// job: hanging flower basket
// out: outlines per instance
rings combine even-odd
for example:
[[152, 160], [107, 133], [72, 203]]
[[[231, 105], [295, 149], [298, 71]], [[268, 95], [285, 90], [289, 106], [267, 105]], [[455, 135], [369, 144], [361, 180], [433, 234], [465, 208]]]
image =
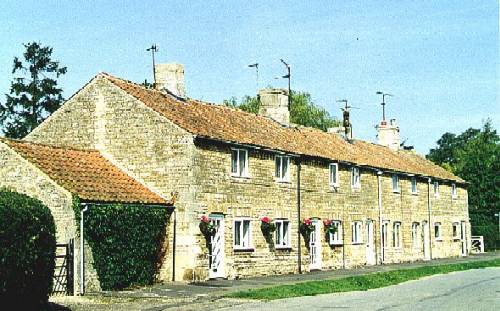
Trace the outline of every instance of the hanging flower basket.
[[333, 220], [332, 220], [327, 219], [323, 221], [324, 226], [326, 234], [327, 233], [333, 234], [337, 233], [338, 229], [338, 226], [336, 226]]
[[311, 219], [309, 218], [305, 218], [300, 225], [300, 231], [304, 237], [308, 237], [312, 231], [313, 232], [315, 230], [315, 226], [313, 224]]
[[204, 215], [200, 217], [200, 222], [199, 226], [200, 230], [205, 237], [209, 237], [215, 235], [216, 231], [216, 229], [214, 225], [210, 222], [209, 218], [205, 215]]
[[261, 218], [261, 230], [264, 236], [267, 237], [271, 236], [272, 234], [276, 229], [276, 225], [275, 224], [271, 222], [270, 218], [266, 216], [265, 216]]

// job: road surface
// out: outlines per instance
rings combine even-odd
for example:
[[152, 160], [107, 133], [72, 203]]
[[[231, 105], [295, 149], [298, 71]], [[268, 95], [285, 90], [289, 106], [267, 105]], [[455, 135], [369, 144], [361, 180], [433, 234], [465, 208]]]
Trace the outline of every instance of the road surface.
[[364, 311], [375, 310], [402, 310], [406, 311], [429, 310], [500, 310], [500, 268], [486, 268], [488, 269], [471, 270], [443, 275], [438, 275], [383, 288], [360, 292], [354, 292], [284, 299], [267, 302], [254, 302], [237, 306], [232, 306], [229, 310], [244, 311], [270, 310], [274, 311], [283, 310], [289, 311], [302, 310], [312, 311], [317, 310], [360, 310]]

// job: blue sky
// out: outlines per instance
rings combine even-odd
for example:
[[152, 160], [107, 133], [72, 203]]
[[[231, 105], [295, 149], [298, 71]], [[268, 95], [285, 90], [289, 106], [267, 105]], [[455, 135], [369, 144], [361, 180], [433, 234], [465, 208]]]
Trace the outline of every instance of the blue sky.
[[256, 94], [255, 73], [245, 65], [260, 62], [260, 86], [286, 87], [286, 81], [272, 78], [285, 73], [279, 58], [285, 58], [292, 66], [292, 89], [310, 92], [315, 102], [340, 118], [340, 106], [335, 100], [345, 98], [361, 109], [353, 111], [352, 119], [355, 137], [370, 140], [376, 139], [374, 125], [381, 119], [380, 98], [374, 93], [379, 90], [395, 94], [387, 103], [388, 117], [397, 119], [401, 128], [401, 137], [425, 154], [445, 131], [460, 133], [468, 127], [480, 127], [485, 118], [491, 118], [495, 127], [499, 130], [500, 118], [499, 89], [499, 1], [493, 1], [251, 1], [21, 1], [1, 0], [0, 8], [0, 101], [4, 101], [3, 93], [8, 93], [13, 57], [23, 53], [22, 42], [37, 41], [54, 48], [54, 57], [68, 67], [68, 73], [59, 81], [68, 97], [101, 70], [134, 81], [151, 80], [150, 55], [144, 50], [154, 42], [160, 46], [158, 62], [179, 62], [185, 65], [187, 94], [191, 97], [218, 103], [229, 97]]

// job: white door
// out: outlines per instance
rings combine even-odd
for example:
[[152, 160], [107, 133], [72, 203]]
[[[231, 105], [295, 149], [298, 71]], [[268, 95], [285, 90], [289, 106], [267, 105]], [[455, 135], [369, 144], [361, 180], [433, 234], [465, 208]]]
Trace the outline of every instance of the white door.
[[215, 234], [211, 238], [211, 247], [209, 257], [209, 278], [221, 278], [225, 277], [224, 270], [224, 261], [225, 257], [224, 250], [224, 219], [223, 215], [210, 215], [209, 217], [211, 224], [213, 224], [216, 229]]
[[321, 247], [321, 228], [319, 220], [313, 220], [312, 222], [314, 229], [310, 234], [309, 244], [310, 258], [310, 270], [319, 270], [322, 268]]
[[368, 220], [366, 224], [366, 232], [367, 236], [366, 243], [366, 264], [369, 265], [375, 265], [376, 263], [376, 258], [374, 240], [374, 233], [373, 222], [372, 220]]
[[423, 245], [424, 259], [425, 260], [430, 260], [430, 238], [429, 234], [430, 234], [429, 228], [429, 224], [427, 221], [423, 221], [422, 224]]
[[463, 256], [467, 256], [467, 249], [466, 228], [466, 224], [463, 220], [461, 223], [461, 255]]

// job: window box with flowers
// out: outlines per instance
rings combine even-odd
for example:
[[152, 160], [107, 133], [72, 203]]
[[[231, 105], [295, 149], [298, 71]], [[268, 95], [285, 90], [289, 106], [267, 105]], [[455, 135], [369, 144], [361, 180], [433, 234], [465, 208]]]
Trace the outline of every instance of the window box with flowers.
[[272, 222], [270, 218], [266, 216], [265, 216], [261, 218], [261, 230], [265, 238], [268, 243], [272, 242], [272, 235], [273, 233], [276, 229], [276, 225]]
[[309, 218], [307, 218], [303, 220], [300, 225], [299, 230], [302, 235], [303, 236], [306, 243], [308, 246], [309, 242], [311, 233], [315, 230], [315, 227], [311, 219]]
[[326, 238], [330, 246], [336, 246], [341, 245], [343, 244], [342, 240], [342, 236], [341, 221], [337, 220], [331, 220], [327, 219], [323, 221], [324, 226], [326, 235]]
[[203, 215], [202, 217], [201, 215], [199, 227], [201, 232], [205, 237], [208, 240], [211, 236], [215, 235], [216, 231], [216, 227], [211, 223], [209, 218], [205, 215]]

